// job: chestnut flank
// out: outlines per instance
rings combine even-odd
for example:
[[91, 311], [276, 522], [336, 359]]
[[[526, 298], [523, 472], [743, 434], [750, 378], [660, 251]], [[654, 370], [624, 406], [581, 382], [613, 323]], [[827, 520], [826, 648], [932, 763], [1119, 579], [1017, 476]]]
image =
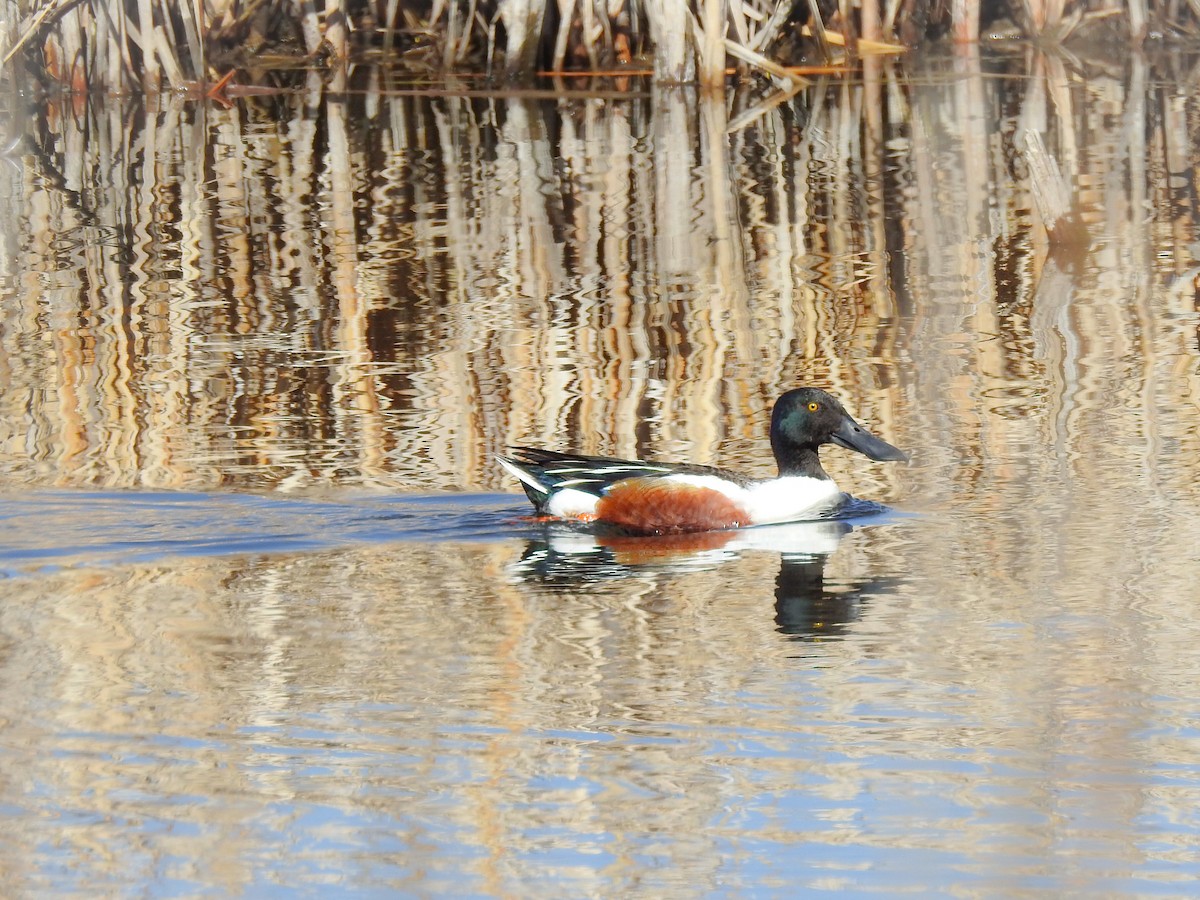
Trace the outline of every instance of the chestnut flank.
[[750, 525], [750, 515], [734, 500], [717, 490], [675, 482], [660, 478], [633, 478], [616, 483], [596, 506], [596, 520], [619, 526], [632, 533], [645, 534], [666, 534], [730, 529]]

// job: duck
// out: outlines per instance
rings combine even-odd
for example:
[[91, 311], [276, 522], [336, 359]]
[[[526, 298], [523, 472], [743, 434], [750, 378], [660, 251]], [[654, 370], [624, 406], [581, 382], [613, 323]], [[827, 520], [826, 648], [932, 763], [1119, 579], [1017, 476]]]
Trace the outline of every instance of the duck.
[[565, 520], [606, 527], [628, 535], [656, 535], [725, 530], [826, 518], [835, 513], [848, 499], [822, 467], [818, 452], [823, 445], [833, 444], [856, 451], [875, 461], [908, 461], [909, 455], [859, 425], [834, 396], [818, 387], [801, 387], [783, 393], [773, 405], [769, 437], [779, 476], [769, 479], [754, 479], [726, 469], [703, 465], [583, 455], [529, 447], [512, 447], [509, 455], [496, 455], [497, 462], [520, 482], [538, 517], [548, 520]]

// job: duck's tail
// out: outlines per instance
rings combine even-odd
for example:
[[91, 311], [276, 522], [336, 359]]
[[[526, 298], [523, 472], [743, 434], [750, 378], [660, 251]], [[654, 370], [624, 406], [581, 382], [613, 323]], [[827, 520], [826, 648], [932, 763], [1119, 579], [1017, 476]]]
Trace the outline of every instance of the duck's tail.
[[534, 506], [537, 513], [541, 514], [545, 512], [545, 507], [550, 495], [550, 490], [547, 485], [540, 481], [532, 467], [527, 467], [513, 458], [498, 455], [494, 458], [504, 469], [518, 479], [528, 498]]

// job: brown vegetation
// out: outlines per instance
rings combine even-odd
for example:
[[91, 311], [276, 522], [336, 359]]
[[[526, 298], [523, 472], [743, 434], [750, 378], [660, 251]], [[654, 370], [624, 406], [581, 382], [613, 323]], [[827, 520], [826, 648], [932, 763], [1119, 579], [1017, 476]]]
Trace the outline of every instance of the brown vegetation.
[[350, 59], [374, 59], [424, 72], [465, 70], [507, 80], [525, 80], [539, 72], [652, 72], [659, 81], [721, 84], [732, 67], [759, 72], [782, 82], [796, 79], [796, 67], [851, 63], [861, 55], [896, 51], [942, 34], [964, 42], [1011, 35], [1056, 43], [1087, 32], [1139, 43], [1153, 36], [1196, 35], [1200, 2], [1167, 0], [931, 0], [864, 0], [859, 4], [825, 0], [647, 0], [558, 0], [331, 0], [39, 0], [0, 0], [0, 16], [8, 31], [0, 37], [0, 54], [6, 66], [22, 65], [40, 79], [72, 89], [153, 90], [161, 86], [205, 89], [235, 69], [272, 70]]

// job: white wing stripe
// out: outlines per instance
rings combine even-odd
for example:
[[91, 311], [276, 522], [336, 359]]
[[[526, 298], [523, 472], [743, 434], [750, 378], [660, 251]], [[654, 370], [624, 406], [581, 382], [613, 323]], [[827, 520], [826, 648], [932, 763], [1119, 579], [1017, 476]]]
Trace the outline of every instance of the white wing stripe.
[[536, 490], [542, 493], [548, 493], [549, 489], [545, 485], [540, 482], [530, 473], [503, 457], [497, 456], [495, 458], [502, 467], [522, 482], [529, 485]]

